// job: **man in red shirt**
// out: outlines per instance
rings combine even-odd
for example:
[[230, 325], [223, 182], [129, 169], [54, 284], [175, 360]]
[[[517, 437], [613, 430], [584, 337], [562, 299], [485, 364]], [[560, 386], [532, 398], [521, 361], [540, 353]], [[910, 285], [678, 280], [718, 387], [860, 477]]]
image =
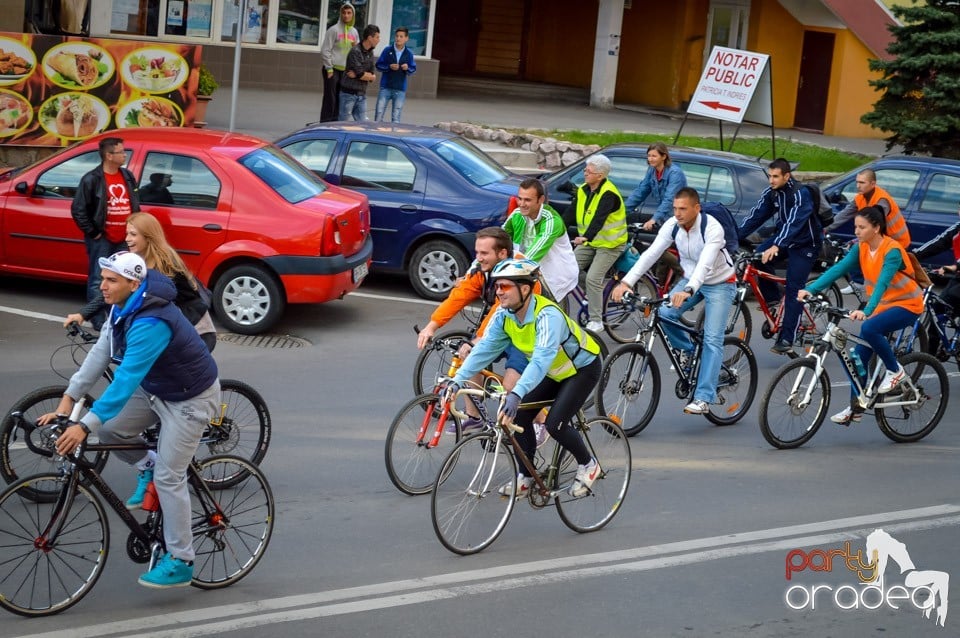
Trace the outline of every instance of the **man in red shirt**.
[[[122, 165], [127, 161], [122, 138], [109, 137], [101, 140], [99, 144], [101, 164], [82, 177], [71, 207], [71, 213], [75, 222], [83, 234], [89, 261], [87, 289], [87, 302], [91, 301], [99, 295], [100, 275], [99, 258], [107, 257], [116, 252], [127, 249], [125, 241], [126, 229], [126, 218], [132, 213], [140, 210], [137, 186], [134, 176]], [[106, 317], [101, 313], [89, 319], [98, 331]]]

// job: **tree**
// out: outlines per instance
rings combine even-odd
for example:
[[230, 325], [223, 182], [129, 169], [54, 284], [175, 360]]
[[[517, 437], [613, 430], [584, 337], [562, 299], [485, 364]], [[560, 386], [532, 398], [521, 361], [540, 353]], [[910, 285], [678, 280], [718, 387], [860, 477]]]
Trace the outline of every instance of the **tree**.
[[894, 57], [889, 60], [870, 60], [870, 70], [882, 72], [883, 77], [869, 83], [884, 94], [874, 105], [873, 111], [862, 116], [860, 121], [874, 128], [892, 133], [886, 140], [888, 150], [897, 145], [902, 146], [907, 154], [921, 153], [950, 158], [960, 159], [960, 3], [956, 0], [928, 0], [919, 4], [914, 0], [914, 6], [895, 6], [891, 9], [903, 25], [889, 27], [895, 39], [887, 51]]

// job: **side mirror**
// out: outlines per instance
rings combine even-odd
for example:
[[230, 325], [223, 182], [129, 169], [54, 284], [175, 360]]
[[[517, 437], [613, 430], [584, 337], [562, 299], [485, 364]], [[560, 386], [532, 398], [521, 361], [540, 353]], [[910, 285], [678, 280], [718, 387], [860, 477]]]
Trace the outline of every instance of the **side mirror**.
[[558, 187], [558, 191], [566, 193], [572, 196], [576, 194], [577, 187], [574, 183], [570, 181], [566, 181]]
[[18, 193], [22, 195], [27, 195], [29, 191], [29, 186], [26, 181], [22, 181], [15, 184], [14, 190]]

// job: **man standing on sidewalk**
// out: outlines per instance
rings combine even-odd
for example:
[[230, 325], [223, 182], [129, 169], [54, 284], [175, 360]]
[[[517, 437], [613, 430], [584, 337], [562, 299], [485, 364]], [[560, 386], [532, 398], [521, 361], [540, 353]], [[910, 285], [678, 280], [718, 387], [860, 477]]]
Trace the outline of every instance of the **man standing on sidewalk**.
[[326, 31], [321, 47], [321, 58], [324, 82], [320, 122], [324, 122], [337, 120], [339, 116], [339, 101], [340, 83], [343, 75], [347, 57], [351, 48], [359, 42], [359, 34], [354, 26], [355, 20], [355, 10], [351, 2], [344, 2], [340, 8], [340, 16], [338, 22], [332, 26]]
[[407, 76], [417, 71], [413, 53], [406, 46], [409, 36], [409, 30], [405, 27], [400, 27], [395, 30], [394, 44], [385, 48], [380, 55], [376, 64], [376, 69], [382, 72], [379, 92], [375, 109], [375, 121], [382, 121], [388, 102], [392, 102], [391, 122], [399, 124], [405, 100], [405, 94], [407, 86]]
[[356, 121], [364, 121], [368, 119], [366, 113], [366, 94], [367, 88], [376, 78], [374, 71], [375, 67], [374, 50], [379, 43], [380, 35], [379, 28], [375, 25], [367, 25], [364, 29], [361, 42], [353, 47], [347, 57], [344, 74], [341, 80], [340, 93], [340, 107], [339, 120], [348, 121], [352, 119]]

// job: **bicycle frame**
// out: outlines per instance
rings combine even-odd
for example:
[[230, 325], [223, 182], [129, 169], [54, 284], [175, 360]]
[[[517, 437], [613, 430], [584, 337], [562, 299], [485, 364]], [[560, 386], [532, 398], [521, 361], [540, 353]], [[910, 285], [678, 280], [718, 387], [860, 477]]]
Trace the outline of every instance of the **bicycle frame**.
[[[774, 315], [760, 290], [759, 281], [762, 279], [781, 286], [786, 286], [786, 279], [759, 269], [755, 263], [756, 256], [747, 256], [741, 260], [746, 262], [742, 270], [738, 267], [737, 296], [736, 308], [727, 327], [728, 332], [733, 327], [742, 308], [748, 286], [758, 302], [759, 308], [770, 328], [771, 335], [775, 337], [780, 331], [785, 308], [784, 297], [781, 296]], [[803, 312], [808, 321], [808, 325], [815, 325], [814, 319], [807, 306], [803, 306]], [[803, 331], [804, 324], [801, 320], [798, 330]]]
[[[935, 327], [939, 335], [941, 347], [948, 357], [952, 354], [956, 358], [960, 352], [960, 326], [948, 304], [934, 292], [932, 287], [925, 289], [923, 299], [924, 311], [920, 314], [912, 325], [900, 330], [894, 344], [894, 351], [906, 353], [912, 352], [916, 334], [928, 326]], [[938, 313], [933, 307], [938, 304], [946, 308], [946, 312]], [[953, 337], [947, 335], [948, 328], [953, 330]], [[958, 367], [960, 367], [960, 358], [957, 358]]]
[[[652, 352], [656, 339], [658, 338], [669, 358], [674, 369], [683, 382], [687, 383], [689, 388], [694, 389], [699, 370], [702, 348], [702, 336], [698, 331], [670, 318], [661, 316], [660, 307], [670, 301], [665, 296], [659, 299], [651, 300], [641, 298], [638, 302], [651, 308], [653, 316], [648, 326], [638, 332], [635, 342], [643, 344], [648, 352]], [[688, 374], [683, 368], [674, 348], [670, 342], [663, 327], [664, 323], [679, 329], [688, 334], [694, 345], [694, 362]]]

